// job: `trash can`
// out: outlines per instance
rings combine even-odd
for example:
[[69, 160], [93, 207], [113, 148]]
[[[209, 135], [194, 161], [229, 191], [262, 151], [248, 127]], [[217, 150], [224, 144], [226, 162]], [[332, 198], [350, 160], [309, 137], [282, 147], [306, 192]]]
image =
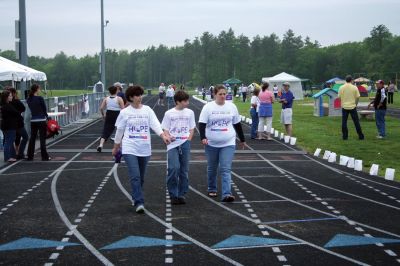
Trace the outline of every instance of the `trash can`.
[[148, 96], [152, 95], [151, 94], [151, 89], [146, 90], [148, 91]]

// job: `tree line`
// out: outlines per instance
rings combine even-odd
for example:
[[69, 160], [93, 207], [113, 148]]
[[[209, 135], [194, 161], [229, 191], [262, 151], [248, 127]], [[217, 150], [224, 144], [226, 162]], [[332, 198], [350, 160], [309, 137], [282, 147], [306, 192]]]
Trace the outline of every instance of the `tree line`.
[[[376, 79], [394, 80], [400, 72], [400, 36], [393, 35], [385, 25], [377, 25], [370, 31], [370, 35], [360, 42], [349, 42], [325, 47], [321, 47], [318, 41], [312, 41], [308, 36], [304, 38], [295, 34], [290, 28], [281, 38], [273, 33], [268, 36], [256, 36], [251, 40], [243, 35], [236, 36], [232, 28], [216, 35], [206, 32], [193, 40], [185, 39], [183, 46], [168, 47], [164, 45], [150, 47], [144, 50], [135, 50], [131, 51], [110, 49], [106, 49], [106, 74], [107, 86], [116, 81], [141, 84], [147, 87], [156, 87], [162, 82], [166, 83], [183, 84], [190, 87], [220, 83], [224, 80], [233, 77], [240, 79], [245, 83], [258, 82], [264, 77], [269, 77], [284, 71], [302, 78], [310, 79], [314, 85], [336, 76], [343, 77], [348, 74]], [[29, 66], [46, 73], [48, 78], [48, 87], [52, 89], [83, 89], [99, 81], [99, 54], [83, 56], [79, 58], [60, 52], [52, 58], [46, 58], [38, 56], [29, 56]], [[15, 51], [0, 51], [0, 56], [15, 60]]]

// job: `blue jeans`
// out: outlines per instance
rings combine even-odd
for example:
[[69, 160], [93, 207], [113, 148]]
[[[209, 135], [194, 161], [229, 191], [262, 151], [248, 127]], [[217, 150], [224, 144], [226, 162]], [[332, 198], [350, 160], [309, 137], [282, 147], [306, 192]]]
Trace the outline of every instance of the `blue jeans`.
[[379, 135], [383, 137], [385, 137], [386, 136], [385, 131], [385, 118], [386, 110], [382, 109], [384, 110], [377, 109], [376, 111], [375, 109], [375, 116], [376, 124], [378, 131]]
[[190, 141], [186, 141], [181, 145], [168, 151], [168, 162], [167, 185], [169, 193], [172, 198], [176, 198], [183, 197], [187, 193], [188, 189], [188, 175], [190, 155], [190, 151], [191, 145]]
[[214, 147], [207, 145], [205, 147], [205, 151], [207, 158], [208, 191], [209, 192], [217, 192], [217, 171], [218, 169], [221, 176], [222, 190], [222, 199], [227, 196], [231, 195], [231, 166], [235, 151], [235, 146], [218, 147]]
[[130, 154], [123, 154], [123, 157], [128, 167], [128, 172], [130, 180], [132, 191], [132, 198], [135, 206], [142, 205], [144, 204], [144, 200], [143, 196], [142, 189], [144, 182], [144, 177], [148, 161], [150, 160], [150, 156], [146, 157], [141, 157]]
[[167, 97], [167, 108], [169, 109], [175, 107], [174, 98], [175, 97]]
[[359, 121], [357, 110], [356, 108], [349, 110], [343, 109], [342, 107], [342, 136], [344, 140], [347, 140], [348, 138], [348, 129], [347, 125], [348, 115], [350, 114], [356, 129], [359, 139], [364, 139], [364, 135], [363, 135], [361, 127]]
[[4, 161], [8, 161], [11, 158], [16, 158], [16, 154], [14, 146], [14, 144], [16, 137], [16, 131], [15, 129], [13, 130], [3, 130], [4, 138]]
[[255, 138], [257, 137], [257, 133], [259, 120], [258, 114], [255, 108], [251, 108], [250, 110], [250, 114], [252, 119], [251, 132], [251, 138]]

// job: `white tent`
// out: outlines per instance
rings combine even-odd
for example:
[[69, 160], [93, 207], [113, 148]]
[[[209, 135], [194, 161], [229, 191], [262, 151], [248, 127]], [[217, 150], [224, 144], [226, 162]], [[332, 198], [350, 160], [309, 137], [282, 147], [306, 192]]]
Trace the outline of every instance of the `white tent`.
[[303, 91], [301, 81], [301, 79], [292, 75], [283, 72], [281, 73], [276, 75], [272, 77], [262, 78], [262, 82], [268, 82], [271, 87], [272, 88], [275, 84], [279, 87], [277, 88], [282, 88], [283, 83], [285, 82], [289, 82], [290, 84], [290, 89], [292, 92], [296, 100], [304, 99], [303, 98]]
[[21, 64], [15, 63], [17, 62], [12, 61], [0, 56], [0, 81], [19, 81], [23, 80], [25, 81], [29, 80], [42, 81], [48, 80], [45, 73], [31, 68]]

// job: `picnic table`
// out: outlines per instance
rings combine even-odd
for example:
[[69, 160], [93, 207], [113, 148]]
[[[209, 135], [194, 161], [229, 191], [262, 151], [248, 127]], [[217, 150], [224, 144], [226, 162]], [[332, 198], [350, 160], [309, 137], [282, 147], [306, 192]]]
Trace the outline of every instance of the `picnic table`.
[[361, 110], [357, 112], [359, 113], [357, 114], [359, 114], [361, 118], [370, 119], [374, 119], [374, 115], [375, 111], [369, 110]]

